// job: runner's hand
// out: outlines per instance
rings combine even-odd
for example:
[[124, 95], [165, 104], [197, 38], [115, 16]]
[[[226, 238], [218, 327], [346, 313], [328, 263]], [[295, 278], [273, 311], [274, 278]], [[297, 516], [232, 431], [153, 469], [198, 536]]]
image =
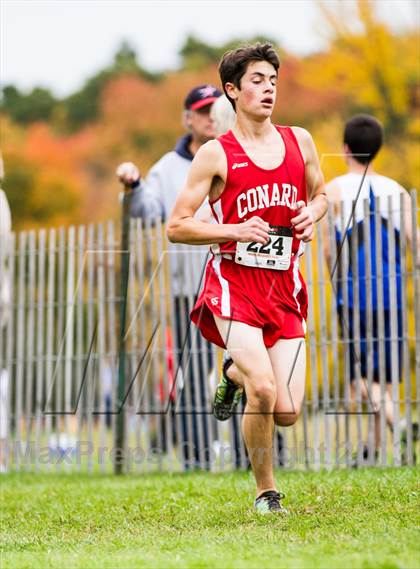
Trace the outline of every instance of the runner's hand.
[[300, 240], [304, 242], [309, 242], [314, 238], [315, 234], [315, 220], [310, 207], [306, 205], [304, 201], [299, 201], [296, 205], [296, 211], [297, 215], [290, 220], [294, 228], [295, 232], [295, 237]]
[[242, 242], [249, 242], [266, 243], [269, 238], [269, 229], [270, 227], [268, 223], [257, 216], [255, 216], [243, 223], [235, 225], [235, 241]]
[[129, 162], [126, 162], [119, 165], [116, 170], [116, 174], [120, 182], [126, 186], [130, 186], [134, 183], [138, 181], [140, 177], [140, 173], [137, 167], [133, 163]]

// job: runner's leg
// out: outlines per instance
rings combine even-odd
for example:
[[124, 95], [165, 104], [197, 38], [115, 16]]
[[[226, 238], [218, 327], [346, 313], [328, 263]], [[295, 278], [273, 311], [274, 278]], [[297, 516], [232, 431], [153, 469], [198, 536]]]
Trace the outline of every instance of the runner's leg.
[[257, 496], [268, 490], [275, 490], [272, 456], [273, 452], [273, 432], [274, 428], [273, 413], [276, 396], [274, 376], [270, 359], [263, 340], [262, 330], [237, 321], [224, 320], [214, 316], [219, 332], [240, 374], [244, 384], [247, 400], [242, 426], [243, 434], [257, 485]]
[[298, 338], [294, 339], [279, 339], [274, 346], [268, 349], [268, 352], [274, 374], [276, 386], [276, 401], [274, 411], [274, 420], [277, 425], [282, 426], [289, 426], [295, 423], [300, 413], [304, 396], [305, 386], [306, 362], [306, 348], [304, 338]]

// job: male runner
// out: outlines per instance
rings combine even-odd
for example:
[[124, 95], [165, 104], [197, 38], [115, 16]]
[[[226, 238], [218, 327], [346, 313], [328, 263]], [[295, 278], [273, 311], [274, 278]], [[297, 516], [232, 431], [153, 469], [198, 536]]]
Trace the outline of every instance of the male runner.
[[[280, 502], [283, 496], [276, 489], [272, 462], [273, 433], [275, 424], [285, 426], [294, 424], [300, 411], [304, 393], [305, 371], [305, 348], [304, 344], [307, 297], [305, 285], [298, 269], [298, 257], [303, 251], [303, 242], [313, 239], [315, 223], [325, 214], [327, 207], [323, 178], [311, 136], [304, 129], [274, 126], [270, 119], [275, 104], [279, 59], [271, 44], [241, 47], [224, 55], [219, 68], [222, 85], [237, 114], [235, 127], [226, 134], [202, 146], [194, 159], [187, 182], [176, 203], [166, 229], [171, 241], [192, 244], [211, 244], [213, 256], [207, 266], [205, 286], [191, 314], [192, 319], [199, 327], [204, 337], [229, 351], [234, 363], [228, 371], [229, 378], [246, 391], [247, 401], [243, 422], [243, 434], [256, 481], [257, 490], [256, 509], [261, 513], [285, 511]], [[208, 196], [216, 224], [206, 224], [194, 218], [194, 214]]]

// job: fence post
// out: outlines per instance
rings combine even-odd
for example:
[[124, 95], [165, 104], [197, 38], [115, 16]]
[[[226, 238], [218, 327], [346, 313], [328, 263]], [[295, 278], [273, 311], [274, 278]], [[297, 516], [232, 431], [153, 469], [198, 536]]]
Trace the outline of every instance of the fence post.
[[419, 416], [420, 414], [420, 399], [419, 395], [420, 391], [420, 297], [420, 262], [418, 250], [418, 240], [417, 211], [418, 207], [417, 198], [417, 191], [413, 189], [410, 191], [411, 203], [411, 217], [412, 237], [411, 246], [413, 274], [414, 294], [415, 335], [415, 360], [414, 369], [416, 381], [417, 405], [417, 410]]
[[124, 191], [122, 205], [122, 223], [121, 246], [121, 266], [120, 289], [120, 306], [119, 317], [120, 331], [118, 355], [119, 359], [118, 370], [118, 395], [116, 409], [117, 414], [115, 448], [118, 449], [114, 454], [114, 470], [115, 474], [122, 474], [124, 471], [125, 459], [124, 455], [125, 443], [125, 421], [124, 402], [126, 386], [125, 377], [126, 341], [125, 335], [126, 321], [127, 290], [128, 286], [129, 270], [129, 254], [130, 207], [132, 191], [131, 187], [125, 186]]

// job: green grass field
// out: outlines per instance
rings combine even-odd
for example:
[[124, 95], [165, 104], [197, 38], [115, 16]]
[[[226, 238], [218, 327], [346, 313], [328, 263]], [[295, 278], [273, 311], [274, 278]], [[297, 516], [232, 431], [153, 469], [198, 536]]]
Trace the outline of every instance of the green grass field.
[[109, 568], [160, 567], [287, 568], [418, 568], [420, 564], [419, 545], [419, 468], [365, 469], [357, 471], [311, 472], [277, 472], [279, 487], [287, 494], [285, 504], [291, 512], [288, 517], [256, 515], [252, 510], [253, 484], [250, 473], [214, 474], [195, 473], [170, 475], [162, 474], [123, 477], [65, 474], [52, 475], [10, 474], [1, 477], [2, 511], [2, 568]]

